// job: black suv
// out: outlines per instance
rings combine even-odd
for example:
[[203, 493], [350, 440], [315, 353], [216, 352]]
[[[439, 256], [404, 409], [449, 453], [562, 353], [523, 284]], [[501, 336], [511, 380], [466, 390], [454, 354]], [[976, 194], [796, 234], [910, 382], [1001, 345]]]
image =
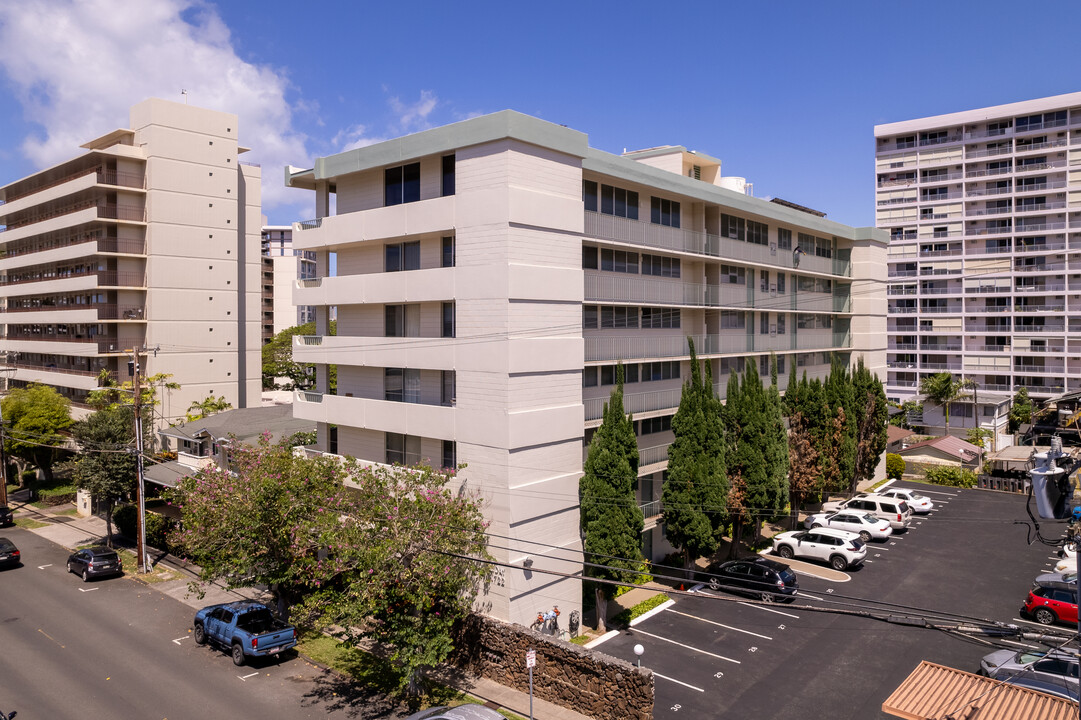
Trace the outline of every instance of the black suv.
[[6, 538], [0, 537], [0, 567], [15, 567], [21, 565], [21, 554], [13, 542]]
[[705, 570], [696, 573], [696, 579], [707, 584], [710, 589], [746, 593], [768, 602], [776, 600], [793, 601], [798, 588], [798, 583], [795, 575], [787, 565], [761, 556], [713, 564]]
[[95, 546], [79, 550], [70, 555], [67, 561], [67, 571], [81, 575], [84, 582], [88, 582], [92, 577], [123, 574], [122, 564], [118, 555], [113, 549], [103, 546]]
[[14, 524], [14, 514], [12, 508], [5, 506], [0, 506], [0, 527]]

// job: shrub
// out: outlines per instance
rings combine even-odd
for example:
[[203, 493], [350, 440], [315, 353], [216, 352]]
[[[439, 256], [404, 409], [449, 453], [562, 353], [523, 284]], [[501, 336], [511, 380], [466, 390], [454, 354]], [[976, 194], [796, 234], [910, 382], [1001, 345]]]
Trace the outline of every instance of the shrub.
[[633, 620], [669, 600], [667, 594], [659, 593], [630, 608], [625, 610], [614, 616], [609, 624], [611, 626], [626, 626]]
[[44, 504], [50, 506], [55, 506], [75, 502], [77, 489], [71, 486], [61, 486], [61, 487], [39, 490], [37, 493], [39, 501]]
[[978, 481], [975, 473], [968, 469], [952, 466], [937, 466], [925, 468], [925, 478], [926, 482], [938, 485], [966, 488], [974, 487]]
[[30, 483], [36, 478], [37, 474], [36, 470], [23, 470], [20, 476], [24, 485], [26, 485]]
[[[167, 537], [175, 526], [175, 522], [171, 519], [155, 512], [146, 512], [146, 543], [151, 547], [172, 552], [172, 547], [168, 542]], [[119, 532], [130, 539], [136, 539], [137, 507], [134, 505], [124, 505], [116, 508], [113, 515], [113, 520]]]
[[136, 533], [137, 513], [137, 508], [133, 505], [123, 505], [116, 508], [113, 514], [113, 520], [119, 533], [129, 538], [134, 539]]
[[904, 473], [906, 465], [904, 460], [900, 455], [892, 453], [887, 453], [886, 458], [886, 474], [888, 478], [897, 480], [901, 478]]

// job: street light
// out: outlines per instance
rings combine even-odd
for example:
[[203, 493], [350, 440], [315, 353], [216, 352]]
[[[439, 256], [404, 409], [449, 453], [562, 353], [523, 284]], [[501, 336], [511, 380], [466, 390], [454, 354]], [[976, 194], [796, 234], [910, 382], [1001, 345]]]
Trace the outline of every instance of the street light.
[[641, 668], [641, 657], [644, 652], [644, 647], [640, 644], [636, 644], [633, 649], [634, 652], [638, 658], [638, 667]]

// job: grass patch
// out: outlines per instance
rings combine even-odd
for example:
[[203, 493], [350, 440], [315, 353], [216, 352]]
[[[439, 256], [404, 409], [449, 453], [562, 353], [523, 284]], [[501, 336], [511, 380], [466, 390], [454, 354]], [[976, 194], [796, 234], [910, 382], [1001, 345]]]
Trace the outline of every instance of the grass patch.
[[25, 529], [35, 529], [47, 526], [50, 524], [29, 518], [16, 518], [14, 522], [17, 527]]
[[75, 516], [79, 513], [76, 508], [73, 507], [71, 508], [59, 511], [54, 511], [53, 514], [56, 515], [71, 516]]
[[884, 485], [889, 481], [889, 478], [884, 478], [871, 486], [870, 491], [873, 492]]
[[626, 626], [633, 620], [660, 605], [669, 600], [668, 596], [663, 593], [659, 593], [618, 614], [611, 619], [611, 625], [621, 625]]
[[580, 635], [570, 639], [570, 642], [574, 644], [583, 646], [591, 642], [594, 638], [588, 635]]
[[[305, 629], [300, 634], [297, 650], [304, 655], [348, 677], [354, 681], [378, 692], [393, 695], [397, 693], [398, 676], [391, 664], [361, 649], [341, 645], [334, 637]], [[428, 683], [428, 693], [423, 697], [419, 707], [424, 708], [437, 705], [455, 706], [470, 703], [481, 703], [479, 699], [451, 688], [434, 683]], [[504, 709], [499, 709], [500, 714], [512, 720], [526, 720], [520, 716]]]

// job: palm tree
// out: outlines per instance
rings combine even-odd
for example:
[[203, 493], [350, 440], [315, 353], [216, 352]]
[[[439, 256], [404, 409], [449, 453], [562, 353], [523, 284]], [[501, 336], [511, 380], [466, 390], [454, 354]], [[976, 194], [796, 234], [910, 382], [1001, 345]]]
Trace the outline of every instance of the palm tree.
[[960, 396], [962, 391], [962, 384], [966, 382], [955, 380], [950, 372], [943, 371], [922, 379], [920, 383], [920, 391], [929, 401], [943, 409], [945, 421], [945, 434], [949, 436], [949, 404]]

